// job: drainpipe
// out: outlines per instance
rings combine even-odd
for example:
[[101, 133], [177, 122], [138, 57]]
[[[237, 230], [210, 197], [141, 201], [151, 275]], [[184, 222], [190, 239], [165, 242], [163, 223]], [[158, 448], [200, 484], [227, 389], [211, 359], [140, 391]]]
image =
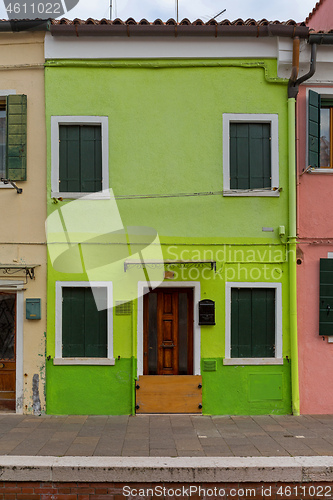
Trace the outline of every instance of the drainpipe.
[[294, 39], [293, 50], [293, 65], [291, 75], [288, 86], [288, 158], [289, 170], [288, 174], [289, 178], [289, 225], [288, 248], [289, 284], [290, 319], [291, 359], [292, 406], [292, 412], [296, 415], [300, 414], [299, 382], [298, 361], [297, 324], [297, 285], [296, 262], [296, 227], [297, 223], [296, 214], [296, 177], [297, 173], [296, 166], [296, 134], [295, 130], [296, 118], [296, 99], [300, 83], [304, 82], [314, 74], [316, 66], [316, 44], [312, 44], [311, 49], [311, 60], [310, 71], [305, 75], [298, 79], [297, 78], [299, 67], [299, 39]]

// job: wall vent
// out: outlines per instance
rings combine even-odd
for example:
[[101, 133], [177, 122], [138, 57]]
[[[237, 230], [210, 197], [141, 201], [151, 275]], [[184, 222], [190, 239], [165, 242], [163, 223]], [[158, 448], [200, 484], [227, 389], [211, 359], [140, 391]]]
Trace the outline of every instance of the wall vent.
[[203, 363], [203, 371], [216, 371], [217, 368], [217, 364], [216, 360], [204, 360]]
[[132, 301], [124, 302], [120, 301], [116, 301], [115, 310], [115, 314], [118, 316], [131, 315], [132, 313]]

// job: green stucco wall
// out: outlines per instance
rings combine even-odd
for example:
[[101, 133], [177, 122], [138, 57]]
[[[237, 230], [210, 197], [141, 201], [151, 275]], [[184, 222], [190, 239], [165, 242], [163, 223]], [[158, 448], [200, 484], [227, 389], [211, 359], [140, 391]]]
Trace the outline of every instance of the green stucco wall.
[[203, 389], [203, 413], [208, 414], [222, 414], [249, 415], [262, 414], [282, 414], [291, 413], [291, 395], [290, 364], [286, 360], [283, 366], [223, 366], [222, 359], [217, 359], [216, 367], [216, 371], [212, 372], [208, 372], [204, 371], [204, 359], [202, 363]]
[[[176, 272], [175, 281], [201, 281], [201, 299], [208, 298], [216, 301], [216, 327], [201, 327], [201, 358], [217, 360], [217, 371], [203, 373], [203, 412], [207, 414], [233, 414], [289, 413], [291, 409], [290, 364], [270, 366], [224, 366], [225, 344], [225, 281], [282, 282], [283, 320], [283, 358], [290, 358], [288, 269], [286, 245], [279, 239], [278, 226], [288, 226], [287, 85], [276, 78], [276, 61], [227, 61], [211, 61], [211, 68], [208, 61], [179, 62], [157, 61], [149, 64], [145, 61], [94, 62], [95, 68], [83, 60], [80, 67], [73, 67], [73, 61], [48, 62], [46, 69], [46, 119], [48, 134], [48, 214], [69, 202], [52, 203], [50, 192], [51, 153], [50, 120], [51, 115], [93, 115], [109, 117], [109, 162], [110, 184], [116, 197], [136, 195], [158, 195], [142, 199], [118, 199], [117, 204], [124, 226], [147, 226], [155, 229], [159, 235], [164, 259], [197, 260], [217, 260], [217, 272], [198, 267], [188, 268], [173, 266], [169, 269]], [[88, 280], [85, 274], [60, 273], [48, 265], [48, 314], [47, 353], [50, 357], [47, 367], [47, 413], [130, 413], [133, 408], [133, 381], [136, 375], [131, 358], [136, 357], [137, 305], [135, 300], [131, 316], [114, 318], [114, 348], [115, 366], [53, 366], [52, 360], [55, 352], [55, 281]], [[279, 171], [281, 192], [279, 197], [224, 197], [220, 194], [204, 196], [176, 196], [159, 198], [158, 196], [222, 191], [222, 113], [273, 113], [279, 116]], [[112, 280], [111, 269], [96, 267], [88, 279]], [[91, 249], [91, 255], [103, 261], [101, 250], [96, 247]], [[132, 291], [135, 295], [137, 283], [132, 275]], [[261, 227], [273, 227], [273, 232], [263, 232]], [[123, 266], [119, 264], [118, 271], [123, 273]], [[118, 292], [114, 284], [115, 301]]]

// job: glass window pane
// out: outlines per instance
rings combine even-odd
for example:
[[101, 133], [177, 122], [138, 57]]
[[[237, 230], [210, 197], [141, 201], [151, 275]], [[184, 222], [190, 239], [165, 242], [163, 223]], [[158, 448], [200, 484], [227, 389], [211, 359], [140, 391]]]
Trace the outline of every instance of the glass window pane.
[[179, 320], [179, 375], [187, 375], [187, 369], [188, 361], [187, 357], [188, 351], [188, 337], [187, 339], [188, 331], [188, 322], [187, 318], [188, 310], [188, 297], [187, 293], [179, 293], [179, 306], [178, 310]]
[[0, 360], [15, 360], [15, 295], [11, 294], [1, 294], [0, 297]]
[[148, 310], [149, 318], [149, 322], [148, 326], [149, 330], [148, 337], [148, 375], [157, 375], [157, 293], [150, 293], [148, 297], [149, 303]]
[[330, 108], [321, 108], [320, 125], [320, 167], [331, 167], [330, 162], [330, 147], [331, 149], [330, 140]]

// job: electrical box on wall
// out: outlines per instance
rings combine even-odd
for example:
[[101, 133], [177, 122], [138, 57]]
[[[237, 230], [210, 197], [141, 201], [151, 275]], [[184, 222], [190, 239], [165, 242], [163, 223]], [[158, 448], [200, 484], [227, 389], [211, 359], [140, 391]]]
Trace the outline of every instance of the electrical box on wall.
[[41, 319], [41, 299], [39, 298], [27, 298], [26, 301], [26, 319], [35, 320]]
[[199, 325], [215, 325], [215, 302], [211, 300], [207, 299], [206, 299], [199, 301]]

